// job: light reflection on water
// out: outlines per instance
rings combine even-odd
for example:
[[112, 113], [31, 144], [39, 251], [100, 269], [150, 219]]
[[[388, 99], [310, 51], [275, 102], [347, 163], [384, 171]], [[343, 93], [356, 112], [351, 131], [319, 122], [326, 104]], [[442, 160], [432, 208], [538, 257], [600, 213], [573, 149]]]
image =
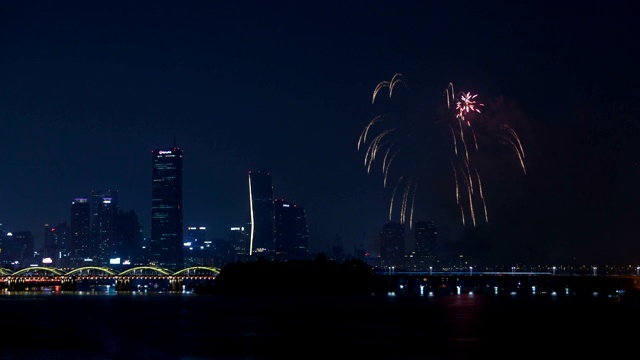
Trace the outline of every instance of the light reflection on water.
[[[630, 333], [605, 331], [636, 325], [640, 319], [640, 306], [637, 301], [622, 301], [600, 297], [574, 297], [557, 295], [513, 296], [498, 296], [483, 294], [422, 295], [397, 293], [366, 296], [241, 296], [201, 295], [186, 293], [45, 292], [3, 292], [0, 296], [0, 314], [7, 336], [0, 354], [1, 359], [43, 358], [88, 359], [127, 358], [136, 353], [135, 359], [250, 359], [278, 357], [304, 349], [304, 354], [348, 354], [378, 358], [453, 359], [506, 358], [505, 346], [517, 346], [528, 355], [563, 354], [575, 356], [583, 350], [585, 355], [606, 347], [609, 354], [623, 348], [624, 340]], [[29, 347], [25, 348], [19, 340], [29, 338]]]

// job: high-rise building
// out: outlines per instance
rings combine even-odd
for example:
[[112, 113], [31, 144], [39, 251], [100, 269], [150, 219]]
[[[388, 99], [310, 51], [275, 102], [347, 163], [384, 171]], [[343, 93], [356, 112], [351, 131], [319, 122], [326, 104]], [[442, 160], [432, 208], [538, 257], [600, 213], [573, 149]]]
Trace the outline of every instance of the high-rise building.
[[19, 265], [19, 267], [28, 267], [34, 264], [35, 239], [31, 231], [19, 231], [13, 233], [13, 239], [15, 246], [15, 259]]
[[383, 262], [389, 266], [401, 266], [404, 255], [405, 229], [405, 225], [399, 222], [389, 221], [383, 227], [380, 234], [380, 255]]
[[235, 226], [230, 228], [229, 237], [229, 243], [233, 250], [234, 254], [238, 256], [238, 259], [242, 259], [249, 254], [249, 234], [244, 226]]
[[91, 250], [91, 254], [94, 259], [94, 263], [101, 266], [109, 264], [109, 259], [117, 256], [117, 240], [118, 190], [100, 190], [102, 191], [93, 190], [91, 194]]
[[203, 244], [206, 239], [207, 230], [205, 226], [189, 226], [187, 229], [187, 242], [191, 243], [193, 247], [194, 246], [198, 247]]
[[171, 269], [178, 270], [184, 266], [183, 237], [183, 151], [175, 146], [171, 149], [157, 149], [152, 151], [152, 196], [151, 215], [150, 262], [155, 265]]
[[142, 232], [142, 228], [137, 215], [133, 209], [127, 212], [120, 210], [118, 212], [118, 225], [113, 258], [121, 258], [121, 264], [125, 265], [132, 264], [139, 264], [143, 263], [142, 254], [142, 241], [143, 237]]
[[45, 224], [44, 231], [44, 246], [42, 254], [42, 259], [44, 264], [51, 264], [56, 267], [68, 267], [72, 266], [71, 260], [72, 258], [72, 234], [71, 229], [66, 222], [62, 222], [55, 226], [50, 226], [49, 224]]
[[84, 262], [84, 260], [91, 257], [90, 214], [90, 205], [87, 198], [77, 198], [72, 202], [71, 209], [71, 216], [70, 221], [72, 250], [72, 261], [75, 266], [81, 266]]
[[437, 251], [437, 231], [434, 222], [430, 221], [419, 221], [414, 224], [415, 232], [415, 251], [416, 257], [423, 258], [435, 256]]
[[205, 248], [206, 234], [206, 226], [189, 226], [187, 229], [187, 240], [183, 243], [184, 257], [184, 262], [186, 267], [195, 266], [205, 266], [205, 255], [207, 252]]
[[281, 259], [290, 260], [303, 260], [307, 258], [308, 252], [308, 231], [305, 213], [303, 207], [292, 204], [281, 199], [276, 199], [274, 202], [274, 216], [275, 242], [276, 256]]
[[249, 191], [250, 201], [251, 223], [249, 256], [261, 254], [271, 256], [275, 251], [274, 228], [274, 210], [272, 180], [271, 174], [266, 170], [260, 170], [256, 171], [249, 171]]

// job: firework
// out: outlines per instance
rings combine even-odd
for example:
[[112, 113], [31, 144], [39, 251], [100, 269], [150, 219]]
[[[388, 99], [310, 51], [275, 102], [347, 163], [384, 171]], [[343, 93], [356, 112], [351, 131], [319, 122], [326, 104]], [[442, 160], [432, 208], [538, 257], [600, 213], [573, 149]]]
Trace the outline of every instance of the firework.
[[389, 90], [389, 97], [391, 97], [393, 92], [394, 87], [399, 83], [401, 83], [405, 84], [403, 79], [402, 78], [402, 74], [398, 73], [396, 73], [392, 78], [390, 81], [383, 81], [379, 83], [378, 84], [373, 92], [372, 103], [373, 104], [379, 91], [384, 88], [388, 88]]
[[[474, 99], [477, 97], [477, 93], [472, 95], [470, 92], [465, 93], [461, 94], [459, 99], [456, 104], [457, 115], [456, 116], [464, 121], [464, 114], [467, 114], [471, 112], [475, 112], [480, 113], [479, 106], [485, 106], [481, 103], [477, 103]], [[470, 124], [467, 120], [467, 125], [471, 125]]]
[[[477, 216], [482, 211], [484, 221], [488, 223], [489, 219], [483, 182], [478, 162], [480, 148], [473, 124], [476, 120], [471, 114], [480, 114], [484, 104], [479, 102], [478, 95], [471, 92], [463, 92], [455, 93], [454, 86], [451, 81], [445, 89], [446, 105], [445, 123], [452, 140], [453, 150], [450, 156], [450, 162], [453, 175], [456, 203], [460, 210], [461, 222], [465, 227], [468, 218], [475, 227], [478, 221]], [[381, 151], [385, 154], [381, 162], [381, 171], [383, 175], [383, 187], [386, 188], [391, 180], [392, 165], [402, 152], [403, 143], [401, 135], [417, 135], [412, 131], [402, 131], [403, 121], [392, 117], [388, 114], [375, 116], [361, 132], [357, 145], [358, 151], [363, 145], [368, 144], [364, 159], [364, 164], [369, 174]], [[416, 195], [420, 179], [412, 173], [407, 173], [401, 168], [393, 172], [403, 174], [398, 176], [392, 191], [389, 207], [389, 221], [393, 220], [394, 202], [399, 201], [399, 217], [401, 223], [409, 222], [410, 226], [413, 222]], [[526, 174], [524, 149], [517, 133], [509, 125], [503, 124], [498, 127], [499, 131], [498, 137], [514, 152], [524, 173]], [[391, 80], [379, 82], [373, 92], [372, 105], [382, 89], [388, 89], [390, 98], [396, 85], [401, 83], [407, 86], [402, 74], [396, 73]], [[416, 165], [421, 162], [414, 158], [400, 164]], [[405, 152], [405, 157], [418, 155]], [[368, 136], [375, 132], [376, 136]], [[398, 193], [402, 187], [402, 192]]]

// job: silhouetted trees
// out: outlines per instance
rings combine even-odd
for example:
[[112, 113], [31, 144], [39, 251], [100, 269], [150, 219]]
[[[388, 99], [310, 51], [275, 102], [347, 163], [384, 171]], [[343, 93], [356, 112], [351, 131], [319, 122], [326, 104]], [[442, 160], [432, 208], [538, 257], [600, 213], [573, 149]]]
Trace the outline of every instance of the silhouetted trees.
[[219, 294], [368, 294], [375, 290], [375, 279], [372, 266], [358, 259], [348, 259], [343, 262], [328, 261], [324, 254], [319, 254], [314, 261], [308, 260], [273, 261], [261, 259], [251, 262], [232, 262], [221, 268], [220, 274], [216, 277], [214, 286], [208, 292], [203, 289], [195, 289], [196, 293], [212, 292]]

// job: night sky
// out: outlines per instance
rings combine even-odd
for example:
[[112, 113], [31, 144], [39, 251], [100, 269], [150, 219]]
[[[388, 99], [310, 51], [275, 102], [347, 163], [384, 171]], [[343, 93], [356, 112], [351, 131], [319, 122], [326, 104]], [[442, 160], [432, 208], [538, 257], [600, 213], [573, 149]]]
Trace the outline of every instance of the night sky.
[[[638, 97], [639, 10], [631, 1], [534, 3], [507, 2], [349, 1], [314, 2], [188, 1], [96, 2], [0, 1], [0, 111], [3, 172], [0, 178], [0, 220], [5, 231], [31, 230], [40, 244], [44, 225], [69, 221], [71, 200], [101, 189], [118, 189], [120, 209], [136, 211], [148, 238], [151, 220], [151, 150], [176, 145], [184, 150], [184, 225], [208, 227], [209, 238], [227, 238], [230, 227], [244, 224], [249, 209], [248, 170], [268, 169], [273, 177], [274, 196], [306, 208], [312, 252], [329, 251], [338, 236], [347, 253], [360, 244], [376, 256], [378, 234], [389, 217], [391, 188], [384, 188], [379, 162], [368, 175], [364, 163], [365, 151], [356, 147], [364, 127], [378, 115], [392, 113], [403, 131], [397, 142], [404, 157], [394, 168], [397, 176], [420, 174], [413, 220], [434, 220], [443, 252], [463, 253], [489, 263], [598, 263], [639, 264], [640, 176]], [[516, 162], [513, 150], [497, 141], [490, 131], [478, 134], [483, 144], [482, 170], [489, 221], [463, 225], [456, 201], [450, 157], [453, 149], [450, 130], [442, 125], [445, 90], [451, 81], [457, 91], [476, 93], [484, 106], [476, 121], [494, 130], [503, 122], [516, 129], [525, 150], [526, 175]], [[403, 80], [390, 97], [388, 89], [381, 90], [372, 105], [372, 92], [381, 81], [388, 81], [399, 72]]]

